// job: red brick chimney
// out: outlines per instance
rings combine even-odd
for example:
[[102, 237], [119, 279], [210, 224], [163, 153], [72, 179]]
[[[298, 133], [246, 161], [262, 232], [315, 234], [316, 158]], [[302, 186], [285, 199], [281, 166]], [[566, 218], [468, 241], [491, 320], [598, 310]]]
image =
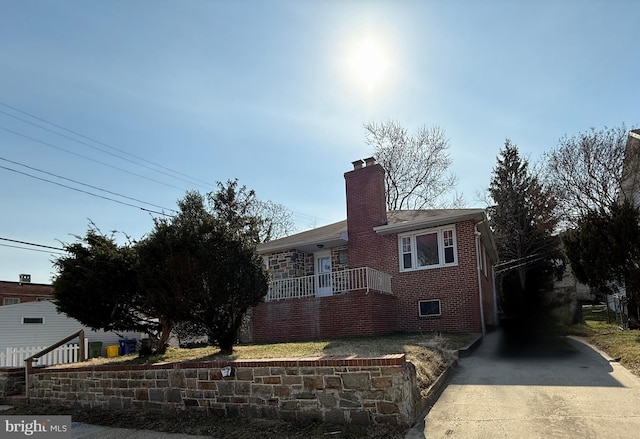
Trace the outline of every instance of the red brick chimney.
[[385, 172], [381, 165], [376, 164], [374, 157], [364, 159], [364, 167], [362, 160], [353, 161], [354, 169], [344, 174], [346, 186], [346, 194], [349, 258], [349, 264], [351, 268], [366, 266], [372, 266], [371, 259], [372, 249], [381, 247], [381, 237], [373, 231], [373, 227], [387, 224], [387, 217], [384, 178]]

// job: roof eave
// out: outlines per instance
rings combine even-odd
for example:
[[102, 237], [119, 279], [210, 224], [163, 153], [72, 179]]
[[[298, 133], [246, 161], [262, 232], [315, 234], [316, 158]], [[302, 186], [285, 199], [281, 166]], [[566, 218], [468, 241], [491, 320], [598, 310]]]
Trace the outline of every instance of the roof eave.
[[313, 251], [322, 248], [328, 249], [334, 247], [348, 244], [348, 236], [346, 231], [339, 234], [327, 236], [308, 241], [304, 240], [280, 243], [276, 242], [272, 244], [267, 242], [259, 245], [255, 251], [260, 255], [294, 249], [304, 251]]
[[443, 225], [469, 220], [481, 221], [485, 218], [483, 211], [479, 211], [466, 213], [461, 215], [452, 215], [424, 220], [426, 219], [422, 219], [402, 222], [375, 227], [373, 229], [377, 234], [384, 235], [427, 228], [436, 227]]

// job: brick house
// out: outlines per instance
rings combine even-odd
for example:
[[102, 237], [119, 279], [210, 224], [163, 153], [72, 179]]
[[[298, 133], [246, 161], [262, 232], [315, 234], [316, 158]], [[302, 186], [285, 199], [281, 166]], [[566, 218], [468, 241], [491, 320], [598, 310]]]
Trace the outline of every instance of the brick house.
[[9, 305], [46, 299], [51, 299], [53, 294], [53, 287], [49, 284], [30, 283], [30, 275], [22, 274], [21, 273], [19, 282], [5, 281], [0, 281], [0, 305]]
[[483, 209], [447, 209], [386, 211], [383, 168], [372, 158], [353, 162], [354, 170], [345, 173], [347, 214], [346, 220], [258, 245], [258, 253], [262, 255], [272, 279], [265, 301], [253, 309], [251, 334], [254, 342], [318, 339], [365, 335], [378, 335], [401, 331], [484, 332], [487, 325], [498, 324], [493, 267], [497, 260], [495, 245]]

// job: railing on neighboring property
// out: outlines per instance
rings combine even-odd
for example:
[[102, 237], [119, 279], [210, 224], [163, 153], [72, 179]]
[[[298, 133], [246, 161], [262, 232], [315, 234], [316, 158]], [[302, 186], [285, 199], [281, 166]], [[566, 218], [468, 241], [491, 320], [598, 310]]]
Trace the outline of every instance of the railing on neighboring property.
[[39, 359], [50, 353], [74, 339], [78, 337], [78, 352], [76, 361], [83, 361], [87, 359], [87, 354], [88, 352], [84, 330], [79, 330], [46, 348], [39, 351], [25, 359], [24, 358], [25, 370], [25, 385], [27, 402], [29, 399], [29, 388], [30, 384], [29, 377], [32, 371], [33, 363], [39, 361]]
[[336, 272], [275, 280], [271, 281], [265, 301], [271, 301], [298, 298], [318, 297], [345, 293], [358, 290], [375, 291], [382, 293], [391, 294], [391, 275], [369, 267], [361, 267]]
[[[77, 344], [69, 344], [59, 347], [41, 357], [38, 362], [39, 365], [50, 365], [72, 363], [82, 361], [80, 358], [80, 346]], [[7, 347], [4, 351], [0, 351], [0, 367], [23, 367], [25, 359], [45, 349], [47, 346], [36, 346], [34, 347]], [[88, 352], [88, 339], [85, 339], [85, 352]]]

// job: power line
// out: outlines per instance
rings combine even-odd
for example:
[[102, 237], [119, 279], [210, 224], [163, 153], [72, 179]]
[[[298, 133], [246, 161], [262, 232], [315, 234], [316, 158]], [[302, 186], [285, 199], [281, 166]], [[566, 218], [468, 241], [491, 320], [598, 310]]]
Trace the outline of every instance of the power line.
[[168, 176], [174, 178], [193, 184], [194, 181], [204, 183], [205, 185], [197, 184], [202, 187], [209, 188], [215, 186], [210, 183], [169, 168], [133, 154], [121, 149], [97, 140], [34, 115], [2, 102], [0, 102], [1, 105], [40, 121], [100, 145], [127, 155], [136, 159], [181, 176], [189, 178], [193, 181], [188, 181], [183, 179], [138, 163], [95, 146], [78, 140], [39, 125], [25, 119], [20, 118], [7, 112], [1, 111], [0, 112], [9, 116], [58, 135], [100, 151], [130, 162], [144, 167]]
[[0, 160], [2, 160], [14, 164], [49, 175], [68, 181], [85, 186], [127, 199], [145, 204], [162, 209], [170, 211], [177, 213], [177, 211], [173, 209], [168, 208], [141, 200], [123, 195], [121, 194], [104, 189], [72, 179], [52, 173], [33, 167], [17, 162], [1, 157], [0, 156]]
[[58, 146], [26, 135], [7, 128], [0, 126], [0, 129], [4, 130], [11, 133], [25, 138], [44, 145], [63, 151], [67, 153], [111, 168], [157, 183], [176, 189], [183, 191], [187, 191], [187, 189], [179, 187], [139, 174], [129, 171], [89, 157], [83, 155], [66, 149]]
[[[73, 141], [84, 145], [137, 165], [182, 181], [204, 187], [214, 187], [211, 183], [204, 181], [133, 154], [70, 129], [0, 101], [0, 105], [27, 116], [73, 134], [77, 136], [121, 153], [157, 167], [188, 178], [197, 182], [204, 183], [206, 186], [183, 179], [152, 168], [128, 159], [95, 146], [68, 136], [7, 112], [0, 110], [0, 112], [6, 115]], [[0, 128], [11, 133], [76, 156], [135, 176], [141, 178], [176, 189], [187, 191], [187, 189], [179, 187], [103, 162], [29, 136], [7, 128], [0, 126]], [[296, 211], [291, 211], [293, 215], [300, 217], [311, 227], [317, 227], [317, 221], [329, 223], [330, 222], [326, 219]], [[152, 204], [133, 199], [132, 200], [159, 207]], [[109, 193], [111, 192], [99, 188], [95, 188]], [[118, 194], [114, 194], [126, 198], [130, 198]]]
[[115, 202], [124, 205], [142, 210], [151, 213], [153, 213], [165, 216], [171, 216], [161, 212], [155, 211], [118, 200], [104, 196], [80, 189], [69, 186], [53, 181], [24, 172], [13, 169], [0, 165], [0, 169], [3, 169], [30, 177], [39, 180], [47, 182], [69, 189], [103, 199]]
[[[140, 166], [165, 175], [185, 182], [190, 184], [194, 184], [206, 188], [208, 187], [200, 184], [189, 181], [183, 178], [177, 177], [166, 172], [158, 170], [146, 165], [137, 162], [122, 156], [79, 140], [55, 131], [22, 118], [16, 116], [4, 111], [0, 110], [0, 113], [7, 115], [21, 121], [37, 127], [44, 130], [89, 147], [136, 165]], [[96, 141], [94, 142], [101, 143]]]
[[56, 247], [33, 243], [23, 241], [0, 237], [0, 240], [11, 242], [19, 244], [27, 245], [44, 248], [63, 251], [67, 251], [65, 249]]
[[1, 247], [15, 248], [18, 249], [34, 251], [41, 252], [53, 255], [62, 255], [60, 256], [66, 255], [63, 253], [53, 252], [45, 250], [30, 248], [12, 245], [6, 244], [0, 244]]

